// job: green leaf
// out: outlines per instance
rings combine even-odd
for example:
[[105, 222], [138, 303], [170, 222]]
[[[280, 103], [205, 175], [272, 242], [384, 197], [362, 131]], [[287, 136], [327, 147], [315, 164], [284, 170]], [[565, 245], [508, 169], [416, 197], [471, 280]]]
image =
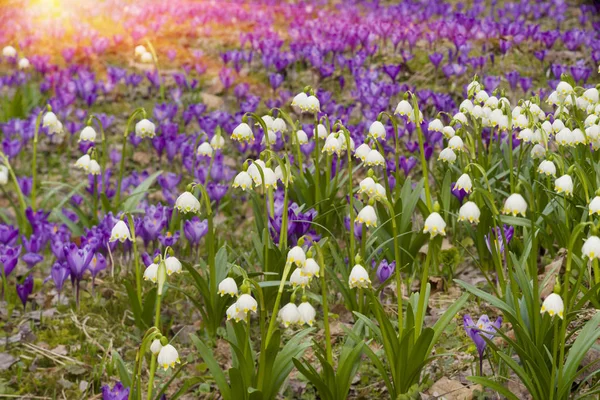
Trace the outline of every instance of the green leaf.
[[132, 386], [132, 382], [130, 373], [129, 373], [125, 364], [123, 360], [117, 351], [113, 351], [113, 360], [116, 364], [119, 375], [119, 378], [124, 387], [129, 388]]
[[195, 335], [191, 334], [190, 337], [192, 341], [208, 368], [219, 389], [220, 393], [224, 400], [238, 400], [232, 397], [230, 387], [224, 373], [215, 359], [211, 351], [202, 340]]
[[116, 205], [124, 212], [134, 212], [141, 201], [155, 181], [163, 172], [159, 170], [151, 175], [138, 185], [127, 198], [123, 200], [121, 205]]

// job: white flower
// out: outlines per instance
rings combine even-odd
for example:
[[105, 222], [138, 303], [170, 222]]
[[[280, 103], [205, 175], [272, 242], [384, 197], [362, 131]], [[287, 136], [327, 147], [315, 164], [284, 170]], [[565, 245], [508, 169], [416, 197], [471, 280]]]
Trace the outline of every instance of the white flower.
[[413, 113], [413, 109], [411, 105], [408, 101], [404, 100], [403, 100], [398, 103], [394, 113], [395, 114], [403, 116], [408, 116]]
[[281, 118], [277, 117], [279, 118], [275, 118], [272, 123], [272, 130], [276, 132], [279, 132], [284, 133], [287, 131], [287, 127], [285, 121]]
[[567, 174], [566, 174], [555, 180], [555, 189], [557, 193], [564, 193], [568, 196], [573, 194], [573, 182], [571, 177]]
[[548, 295], [544, 301], [541, 307], [541, 314], [548, 313], [552, 317], [557, 314], [562, 320], [563, 318], [564, 308], [564, 304], [562, 299], [559, 294], [553, 293]]
[[425, 221], [424, 226], [423, 233], [430, 233], [432, 238], [439, 234], [439, 235], [444, 236], [446, 235], [445, 228], [446, 228], [446, 224], [440, 214], [436, 212], [432, 212]]
[[232, 140], [240, 141], [241, 142], [245, 141], [248, 142], [254, 140], [254, 136], [251, 128], [250, 127], [247, 123], [240, 123], [233, 131], [231, 136]]
[[373, 149], [371, 150], [370, 150], [364, 162], [366, 166], [383, 166], [385, 163], [385, 159], [377, 150]]
[[562, 81], [557, 85], [556, 91], [559, 95], [560, 96], [568, 96], [574, 93], [574, 89], [573, 88], [569, 83]]
[[46, 128], [48, 128], [52, 127], [57, 124], [58, 120], [57, 116], [52, 112], [50, 111], [44, 114], [42, 121], [42, 126]]
[[150, 121], [147, 119], [143, 119], [136, 123], [135, 128], [135, 133], [137, 137], [142, 138], [148, 137], [149, 138], [153, 138], [155, 135], [155, 124]]
[[311, 113], [315, 113], [320, 112], [320, 103], [317, 97], [316, 97], [312, 95], [306, 99], [306, 111]]
[[370, 287], [371, 281], [368, 273], [362, 265], [356, 264], [351, 271], [349, 278], [349, 288], [355, 288], [357, 287], [362, 288], [366, 288]]
[[428, 130], [434, 132], [443, 132], [444, 128], [445, 128], [443, 124], [438, 118], [435, 119], [429, 122], [428, 126]]
[[[413, 112], [408, 115], [408, 120], [414, 123], [415, 123], [415, 112]], [[419, 124], [423, 122], [423, 115], [421, 111], [419, 111], [418, 120], [418, 122]]]
[[588, 207], [589, 211], [589, 215], [597, 214], [600, 215], [600, 196], [595, 196], [591, 201]]
[[527, 208], [527, 204], [523, 196], [517, 193], [513, 193], [506, 200], [503, 207], [502, 212], [505, 214], [512, 214], [514, 217], [518, 214], [525, 216]]
[[182, 266], [181, 262], [175, 257], [171, 256], [169, 257], [168, 257], [164, 260], [165, 264], [166, 270], [167, 275], [171, 275], [174, 273], [181, 273], [182, 271]]
[[266, 165], [262, 160], [258, 159], [253, 161], [251, 165], [249, 166], [247, 171], [250, 176], [256, 185], [259, 185], [262, 181], [262, 180], [259, 169], [257, 165], [263, 170], [263, 175], [265, 167], [266, 169]]
[[384, 186], [378, 183], [376, 183], [375, 186], [375, 192], [372, 197], [376, 200], [380, 201], [381, 200], [385, 199], [386, 195], [386, 191]]
[[498, 108], [499, 102], [498, 98], [494, 96], [491, 96], [486, 100], [484, 105], [489, 108], [494, 109]]
[[553, 176], [553, 178], [556, 174], [556, 167], [553, 162], [548, 160], [543, 160], [540, 164], [537, 171], [542, 174], [546, 175], [547, 176]]
[[297, 113], [300, 113], [306, 110], [308, 106], [307, 101], [308, 97], [306, 93], [302, 92], [295, 96], [292, 101], [291, 105]]
[[521, 129], [523, 129], [529, 126], [531, 124], [530, 123], [527, 116], [524, 114], [520, 114], [522, 115], [517, 116], [517, 118], [513, 120], [513, 125]]
[[464, 125], [465, 123], [466, 125], [468, 121], [467, 118], [464, 113], [460, 112], [453, 116], [453, 120], [455, 120], [459, 122]]
[[235, 322], [240, 322], [238, 321], [243, 320], [247, 317], [247, 313], [243, 312], [238, 309], [237, 303], [235, 303], [228, 307], [226, 311], [227, 319], [228, 320], [234, 319]]
[[478, 105], [475, 105], [471, 111], [471, 115], [476, 118], [478, 119], [482, 119], [484, 115], [484, 112], [482, 107]]
[[303, 275], [300, 268], [296, 268], [292, 273], [290, 277], [290, 282], [295, 289], [298, 286], [304, 288], [310, 283], [311, 279], [311, 277]]
[[289, 250], [289, 251], [287, 255], [287, 262], [292, 264], [296, 264], [297, 266], [301, 268], [305, 265], [306, 261], [306, 255], [303, 249], [299, 246], [296, 246]]
[[158, 355], [157, 360], [158, 365], [162, 367], [166, 371], [169, 367], [174, 368], [175, 364], [180, 362], [179, 356], [177, 350], [170, 344], [166, 344], [168, 345], [163, 346], [160, 351]]
[[236, 306], [238, 310], [238, 312], [240, 311], [246, 314], [250, 312], [256, 313], [257, 309], [257, 302], [252, 296], [248, 294], [241, 294], [236, 302]]
[[154, 339], [150, 347], [150, 350], [153, 355], [158, 355], [161, 350], [163, 346], [162, 345], [159, 339]]
[[8, 182], [8, 175], [9, 177], [8, 169], [6, 166], [2, 165], [0, 165], [0, 184], [3, 185], [7, 184]]
[[448, 142], [448, 147], [453, 150], [460, 151], [464, 150], [464, 144], [462, 139], [458, 136], [453, 136]]
[[278, 318], [283, 324], [287, 329], [291, 325], [295, 325], [299, 323], [301, 319], [301, 316], [298, 310], [298, 307], [293, 303], [288, 303], [280, 309], [278, 314]]
[[211, 145], [207, 142], [204, 142], [198, 146], [196, 154], [199, 156], [203, 156], [212, 157], [213, 153], [213, 149]]
[[371, 124], [368, 132], [368, 136], [369, 136], [376, 140], [386, 140], [386, 131], [384, 126], [380, 121], [376, 121]]
[[591, 260], [600, 259], [600, 238], [597, 236], [590, 236], [584, 243], [582, 247], [582, 254]]
[[153, 57], [151, 53], [150, 52], [146, 52], [142, 54], [141, 55], [140, 59], [142, 63], [149, 64], [153, 62]]
[[300, 275], [304, 277], [312, 278], [314, 276], [319, 277], [320, 275], [320, 267], [316, 261], [312, 258], [307, 258], [304, 265], [300, 270]]
[[364, 162], [366, 158], [371, 150], [370, 146], [365, 143], [363, 143], [355, 150], [354, 155], [359, 159]]
[[372, 226], [375, 227], [377, 226], [377, 216], [375, 210], [371, 205], [367, 205], [361, 209], [356, 218], [356, 221], [363, 225], [363, 223], [368, 227]]
[[97, 135], [97, 134], [93, 127], [89, 126], [86, 126], [81, 132], [80, 134], [79, 141], [88, 141], [95, 142]]
[[119, 220], [114, 226], [111, 231], [111, 235], [109, 241], [111, 242], [118, 241], [123, 242], [126, 240], [131, 240], [131, 236], [128, 225], [122, 220]]
[[232, 187], [236, 188], [240, 188], [244, 191], [245, 191], [252, 188], [252, 185], [253, 181], [251, 177], [248, 172], [244, 171], [241, 171], [241, 172], [237, 174], [232, 185]]
[[15, 48], [11, 46], [5, 46], [2, 51], [2, 55], [5, 57], [10, 58], [14, 58], [17, 56], [17, 52]]
[[98, 175], [101, 173], [101, 169], [99, 163], [95, 160], [91, 159], [89, 165], [88, 170], [90, 174], [94, 175]]
[[555, 134], [559, 132], [564, 129], [565, 129], [565, 126], [563, 122], [559, 119], [555, 119], [553, 123], [552, 124], [552, 129]]
[[536, 144], [531, 151], [531, 157], [535, 159], [544, 157], [546, 153], [546, 149], [543, 145], [537, 144]]
[[81, 169], [85, 171], [89, 171], [91, 161], [91, 157], [87, 154], [85, 154], [78, 159], [75, 164], [75, 167]]
[[534, 134], [532, 130], [528, 128], [524, 129], [522, 129], [519, 133], [517, 137], [520, 140], [524, 141], [525, 143], [529, 143], [532, 141]]
[[459, 214], [458, 221], [463, 221], [467, 220], [471, 223], [475, 223], [475, 224], [479, 223], [480, 214], [480, 210], [476, 204], [471, 201], [464, 203], [459, 210]]
[[328, 135], [326, 127], [322, 124], [319, 124], [318, 123], [316, 133], [314, 128], [313, 130], [313, 136], [318, 136], [319, 139], [323, 139], [327, 138]]
[[468, 193], [472, 192], [472, 183], [471, 179], [468, 174], [462, 174], [455, 183], [454, 190], [461, 190], [461, 189]]
[[444, 148], [440, 153], [437, 159], [452, 164], [456, 161], [457, 157], [453, 150], [450, 148]]
[[177, 199], [175, 203], [175, 208], [179, 211], [185, 213], [191, 213], [189, 212], [197, 213], [200, 209], [200, 203], [198, 199], [190, 192], [186, 191], [181, 194]]
[[485, 103], [489, 98], [489, 94], [485, 91], [483, 90], [479, 90], [481, 91], [478, 91], [475, 97], [475, 100], [480, 103]]
[[148, 51], [146, 49], [143, 45], [139, 45], [135, 47], [134, 52], [136, 57], [140, 57], [141, 56]]
[[[284, 177], [282, 169], [280, 165], [277, 165], [274, 171], [274, 173], [277, 179], [283, 183], [285, 183], [284, 181]], [[289, 166], [285, 166], [287, 174], [287, 178], [291, 183], [293, 180], [293, 176], [289, 168]]]
[[571, 130], [570, 129], [565, 127], [556, 134], [555, 139], [558, 144], [564, 146], [573, 146], [575, 143], [575, 138]]
[[544, 132], [547, 136], [553, 133], [554, 132], [553, 130], [552, 123], [549, 123], [551, 122], [547, 120], [542, 123], [541, 127]]
[[307, 144], [308, 142], [308, 137], [305, 131], [301, 130], [298, 130], [296, 133], [296, 137], [300, 145]]
[[144, 277], [144, 280], [149, 281], [156, 283], [157, 279], [158, 265], [154, 263], [152, 263], [145, 269], [143, 277]]
[[572, 131], [573, 139], [573, 141], [575, 145], [580, 144], [586, 144], [587, 140], [583, 132], [578, 128], [577, 128]]
[[218, 150], [223, 148], [225, 143], [225, 141], [221, 134], [216, 134], [211, 138], [210, 143], [211, 147], [215, 150]]
[[371, 177], [367, 177], [360, 182], [359, 187], [358, 193], [366, 193], [370, 195], [375, 193], [375, 182]]
[[[277, 177], [275, 173], [271, 168], [267, 167], [266, 166], [263, 170], [264, 180], [264, 184], [265, 188], [276, 188], [277, 184]], [[259, 181], [258, 185], [262, 184], [262, 180], [260, 175], [258, 175], [258, 179]]]
[[308, 326], [313, 326], [316, 316], [316, 312], [314, 308], [310, 303], [306, 302], [302, 302], [298, 307], [298, 311], [300, 315], [300, 323], [310, 325]]
[[468, 93], [471, 92], [476, 93], [483, 89], [483, 87], [478, 81], [474, 80], [473, 81], [469, 83], [467, 87], [467, 91]]
[[28, 59], [26, 58], [21, 58], [18, 63], [18, 68], [22, 70], [28, 69], [30, 67], [30, 63]]
[[557, 92], [555, 91], [553, 91], [548, 97], [546, 101], [547, 104], [552, 105], [558, 105], [562, 102], [561, 101]]
[[266, 142], [268, 136], [269, 144], [272, 144], [276, 142], [277, 138], [277, 136], [275, 132], [269, 129], [267, 132], [267, 134], [262, 136], [261, 143], [261, 144], [266, 145]]
[[342, 149], [342, 148], [338, 139], [335, 133], [331, 133], [327, 138], [325, 143], [322, 149], [322, 152], [331, 155], [335, 153], [339, 155]]
[[598, 103], [600, 99], [600, 95], [599, 91], [595, 88], [590, 88], [585, 91], [582, 95], [589, 103], [594, 104]]
[[597, 124], [599, 119], [599, 117], [598, 116], [594, 114], [589, 114], [591, 115], [588, 115], [584, 122], [584, 127], [587, 128], [588, 128]]
[[474, 106], [471, 100], [467, 99], [465, 99], [459, 106], [459, 111], [462, 113], [470, 113], [473, 109]]
[[454, 128], [451, 126], [445, 126], [444, 128], [443, 126], [442, 132], [443, 136], [447, 139], [450, 139], [456, 135]]
[[228, 277], [219, 283], [218, 288], [218, 293], [221, 297], [226, 295], [235, 296], [236, 296], [238, 292], [238, 288], [236, 283], [234, 279], [230, 277]]

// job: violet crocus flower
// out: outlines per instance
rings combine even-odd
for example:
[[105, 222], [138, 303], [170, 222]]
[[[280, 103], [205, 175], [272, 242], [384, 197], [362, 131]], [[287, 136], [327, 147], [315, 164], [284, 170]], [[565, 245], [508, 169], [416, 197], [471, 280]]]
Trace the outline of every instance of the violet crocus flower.
[[2, 272], [7, 278], [15, 268], [17, 264], [19, 256], [21, 252], [21, 246], [12, 247], [5, 245], [0, 245], [0, 264], [2, 267]]
[[378, 279], [379, 279], [380, 283], [383, 283], [394, 273], [395, 269], [395, 261], [394, 261], [390, 263], [385, 259], [383, 259], [379, 264], [376, 273]]
[[76, 301], [79, 306], [79, 294], [80, 282], [82, 279], [85, 272], [88, 268], [94, 254], [90, 246], [85, 244], [82, 248], [78, 248], [76, 244], [70, 243], [69, 245], [65, 245], [63, 249], [68, 267], [69, 265], [71, 279], [76, 288]]
[[11, 246], [15, 244], [18, 237], [19, 232], [18, 228], [16, 228], [10, 225], [0, 224], [0, 244]]
[[[353, 233], [354, 233], [356, 239], [360, 241], [362, 237], [362, 224], [359, 223], [355, 221]], [[344, 221], [344, 225], [345, 227], [349, 232], [350, 228], [350, 218], [345, 216]]]
[[107, 385], [102, 386], [102, 400], [126, 400], [129, 398], [129, 394], [130, 388], [125, 388], [121, 382], [117, 382], [112, 389]]
[[166, 247], [169, 246], [171, 247], [179, 240], [180, 234], [179, 230], [174, 233], [169, 232], [171, 231], [167, 231], [165, 235], [160, 235], [159, 234], [158, 239], [161, 244]]
[[457, 189], [456, 190], [455, 185], [457, 183], [453, 182], [451, 184], [451, 194], [455, 196], [459, 201], [462, 205], [462, 203], [464, 199], [468, 194], [464, 189]]
[[33, 276], [30, 274], [25, 278], [21, 284], [16, 283], [16, 290], [19, 297], [25, 309], [29, 295], [33, 292], [34, 283]]
[[208, 222], [206, 219], [201, 221], [199, 217], [195, 216], [190, 220], [184, 221], [184, 232], [185, 236], [189, 242], [193, 245], [197, 245], [202, 238], [207, 234], [208, 230]]
[[[501, 232], [499, 226], [488, 235], [485, 235], [486, 244], [490, 252], [492, 252], [492, 240], [496, 247], [496, 251], [503, 255], [504, 253], [504, 240]], [[503, 226], [504, 236], [506, 239], [506, 243], [509, 244], [514, 234], [514, 226], [505, 225]]]
[[473, 322], [472, 317], [467, 313], [463, 318], [465, 331], [474, 343], [477, 349], [479, 356], [479, 373], [481, 374], [483, 363], [483, 356], [487, 344], [484, 338], [491, 339], [493, 338], [496, 332], [500, 327], [503, 319], [499, 316], [493, 324], [487, 315], [482, 315], [478, 320], [476, 324]]
[[70, 270], [66, 263], [57, 262], [52, 266], [51, 273], [51, 277], [54, 283], [59, 296], [60, 296], [64, 283], [70, 274]]

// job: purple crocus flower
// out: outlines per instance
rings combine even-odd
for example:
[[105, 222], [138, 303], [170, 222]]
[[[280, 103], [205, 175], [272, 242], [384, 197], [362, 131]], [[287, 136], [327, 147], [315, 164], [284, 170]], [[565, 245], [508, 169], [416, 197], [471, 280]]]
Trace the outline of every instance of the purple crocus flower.
[[493, 324], [487, 315], [482, 315], [478, 320], [476, 324], [473, 321], [472, 317], [467, 313], [463, 318], [465, 331], [475, 344], [479, 355], [479, 371], [481, 375], [483, 360], [483, 355], [487, 344], [484, 338], [491, 339], [493, 338], [496, 332], [500, 327], [503, 319], [499, 316]]
[[19, 256], [21, 252], [21, 246], [13, 247], [8, 246], [4, 245], [0, 245], [0, 264], [2, 265], [4, 276], [8, 277], [15, 268], [17, 264]]
[[19, 232], [18, 228], [12, 227], [14, 226], [8, 225], [0, 224], [0, 243], [9, 246], [13, 246], [16, 242]]
[[394, 261], [390, 263], [385, 259], [383, 259], [379, 264], [376, 273], [377, 277], [381, 283], [383, 283], [394, 273], [395, 269], [395, 261]]
[[208, 222], [206, 219], [201, 221], [199, 217], [195, 216], [190, 220], [184, 221], [184, 233], [188, 241], [193, 245], [197, 245], [202, 238], [207, 234], [208, 230]]
[[180, 232], [178, 230], [174, 233], [167, 231], [166, 235], [162, 235], [162, 234], [158, 236], [158, 239], [161, 244], [166, 247], [169, 246], [173, 246], [178, 240], [180, 236]]
[[56, 289], [60, 297], [64, 283], [70, 274], [70, 270], [68, 266], [64, 263], [57, 262], [52, 266], [51, 273], [51, 277], [55, 285]]
[[102, 386], [102, 400], [127, 400], [129, 397], [129, 393], [130, 389], [123, 386], [121, 382], [117, 382], [112, 389], [107, 385]]
[[105, 270], [107, 266], [107, 261], [105, 257], [100, 253], [95, 253], [90, 262], [89, 267], [88, 267], [92, 276], [92, 280], [95, 280], [95, 278], [99, 272]]
[[[353, 232], [357, 240], [361, 240], [362, 236], [362, 224], [359, 223], [355, 221], [354, 225], [354, 229]], [[346, 229], [346, 230], [350, 230], [350, 218], [345, 216], [344, 221], [344, 225]]]
[[33, 292], [34, 282], [32, 275], [28, 275], [21, 284], [16, 283], [16, 290], [19, 297], [25, 309], [29, 295]]
[[[494, 230], [489, 235], [485, 235], [486, 244], [490, 252], [492, 252], [492, 244], [491, 246], [492, 241], [496, 245], [496, 249], [500, 254], [504, 254], [504, 243], [502, 234], [499, 227]], [[514, 234], [514, 226], [504, 225], [503, 228], [504, 232], [504, 236], [506, 239], [506, 243], [509, 244]]]
[[75, 243], [71, 243], [63, 247], [64, 254], [73, 279], [80, 281], [82, 278], [84, 273], [88, 268], [94, 254], [91, 247], [89, 245], [85, 245], [80, 248], [79, 249]]
[[451, 194], [455, 196], [459, 201], [462, 205], [462, 203], [464, 199], [468, 194], [464, 189], [457, 189], [456, 190], [455, 185], [457, 183], [453, 182], [451, 184]]

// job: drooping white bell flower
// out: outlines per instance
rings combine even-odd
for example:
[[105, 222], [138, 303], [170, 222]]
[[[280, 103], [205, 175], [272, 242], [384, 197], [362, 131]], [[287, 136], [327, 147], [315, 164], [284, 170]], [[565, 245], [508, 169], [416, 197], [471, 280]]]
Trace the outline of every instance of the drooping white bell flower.
[[277, 140], [277, 135], [274, 131], [270, 130], [268, 130], [266, 135], [263, 135], [261, 140], [261, 144], [266, 145], [267, 143], [266, 141], [268, 137], [269, 143], [270, 144], [272, 144], [276, 142]]
[[303, 288], [304, 288], [309, 285], [310, 281], [311, 281], [311, 277], [303, 275], [301, 272], [301, 268], [296, 268], [292, 273], [290, 277], [290, 282], [294, 288], [298, 287], [299, 286]]
[[406, 100], [401, 100], [398, 104], [394, 112], [394, 114], [404, 116], [408, 116], [413, 113], [413, 109], [410, 103]]
[[595, 196], [591, 201], [588, 207], [589, 213], [589, 215], [591, 215], [595, 214], [600, 215], [600, 196]]
[[594, 104], [598, 103], [600, 100], [600, 94], [598, 90], [599, 89], [594, 88], [586, 89], [582, 95], [589, 103]]
[[438, 235], [445, 236], [446, 234], [445, 230], [446, 224], [440, 214], [436, 212], [432, 212], [427, 218], [424, 223], [424, 227], [423, 232], [426, 233], [430, 233], [432, 238]]
[[199, 201], [191, 192], [185, 191], [178, 197], [175, 203], [175, 208], [179, 211], [183, 213], [196, 213], [200, 211], [201, 206]]
[[8, 183], [9, 173], [8, 169], [6, 166], [2, 165], [0, 165], [0, 185], [5, 185]]
[[555, 180], [555, 190], [558, 194], [563, 193], [567, 196], [569, 196], [573, 194], [573, 188], [574, 186], [573, 181], [570, 175], [566, 174]]
[[475, 224], [479, 223], [480, 214], [481, 214], [479, 207], [472, 201], [467, 201], [469, 202], [464, 203], [459, 210], [459, 214], [458, 221], [468, 221]]
[[211, 138], [210, 143], [211, 147], [215, 150], [219, 150], [223, 148], [225, 143], [223, 136], [219, 134], [216, 134]]
[[154, 263], [151, 263], [145, 270], [143, 276], [144, 280], [149, 281], [153, 282], [151, 283], [156, 283], [157, 279], [158, 269], [158, 265]]
[[307, 109], [307, 101], [308, 97], [306, 93], [302, 92], [298, 94], [293, 98], [291, 105], [296, 112], [300, 113]]
[[241, 171], [241, 172], [237, 174], [232, 185], [232, 187], [236, 188], [240, 188], [244, 191], [252, 189], [253, 180], [252, 179], [249, 174], [245, 171]]
[[263, 170], [263, 175], [264, 173], [264, 169], [266, 168], [266, 164], [262, 160], [258, 159], [253, 161], [251, 165], [249, 166], [247, 171], [250, 176], [256, 185], [260, 185], [262, 181], [261, 175], [259, 169], [257, 165]]
[[587, 140], [583, 132], [578, 128], [577, 128], [572, 131], [573, 139], [573, 141], [575, 145], [582, 144], [586, 144], [587, 142]]
[[384, 186], [378, 183], [376, 183], [375, 186], [375, 192], [372, 196], [372, 198], [378, 201], [380, 201], [386, 198], [386, 191]]
[[246, 314], [250, 312], [256, 313], [257, 309], [257, 302], [251, 295], [247, 294], [244, 294], [240, 295], [236, 303], [237, 309], [242, 312]]
[[99, 164], [96, 160], [92, 159], [91, 158], [88, 169], [89, 174], [94, 175], [100, 175], [101, 171], [101, 168]]
[[81, 134], [80, 132], [79, 142], [86, 141], [95, 142], [97, 135], [97, 134], [93, 127], [89, 126], [86, 126], [86, 127], [82, 129]]
[[364, 267], [360, 264], [356, 264], [351, 271], [349, 278], [349, 288], [366, 288], [370, 287], [371, 281], [368, 273]]
[[239, 322], [247, 317], [247, 313], [244, 312], [239, 310], [238, 307], [237, 303], [235, 303], [228, 307], [226, 311], [227, 320], [229, 321], [229, 320], [233, 319], [236, 323]]
[[553, 294], [548, 295], [542, 304], [540, 312], [541, 314], [548, 313], [552, 318], [555, 314], [559, 316], [559, 318], [563, 319], [564, 309], [564, 304], [561, 296], [555, 293], [551, 293]]
[[136, 123], [135, 128], [135, 133], [137, 137], [142, 138], [153, 138], [155, 135], [155, 124], [150, 121], [147, 119], [143, 119]]
[[570, 129], [565, 127], [557, 133], [555, 137], [555, 141], [560, 145], [565, 146], [573, 146], [575, 143], [575, 138], [571, 130]]
[[379, 121], [374, 121], [370, 126], [369, 128], [368, 135], [369, 136], [376, 140], [386, 140], [386, 130], [384, 125]]
[[15, 58], [17, 55], [17, 50], [12, 46], [5, 46], [2, 50], [2, 54], [4, 57], [11, 58]]
[[493, 110], [498, 108], [499, 102], [498, 98], [494, 96], [491, 96], [485, 101], [485, 105]]
[[371, 177], [367, 177], [360, 182], [359, 187], [358, 193], [365, 193], [369, 195], [371, 195], [375, 193], [375, 182]]
[[532, 148], [531, 153], [531, 157], [535, 159], [538, 159], [544, 157], [546, 153], [546, 149], [543, 145], [539, 144], [537, 144]]
[[459, 122], [464, 125], [465, 123], [466, 125], [468, 121], [466, 116], [464, 113], [460, 112], [458, 113], [457, 113], [453, 116], [453, 120], [455, 120]]
[[44, 114], [42, 121], [42, 126], [46, 128], [49, 128], [55, 125], [58, 121], [58, 119], [54, 112], [49, 111]]
[[26, 58], [21, 58], [18, 63], [18, 67], [19, 69], [24, 70], [29, 69], [30, 65], [30, 61]]
[[150, 347], [150, 350], [153, 355], [158, 355], [163, 346], [162, 345], [159, 339], [154, 339]]
[[544, 121], [541, 126], [542, 129], [546, 135], [547, 136], [548, 136], [554, 133], [552, 125], [553, 124], [549, 121]]
[[89, 171], [90, 166], [91, 158], [88, 154], [86, 154], [82, 156], [76, 161], [75, 166], [76, 168], [81, 169], [85, 171]]
[[280, 309], [278, 314], [278, 318], [286, 328], [290, 327], [291, 325], [295, 325], [299, 323], [301, 319], [301, 316], [298, 310], [298, 307], [293, 303], [288, 303]]
[[[414, 112], [408, 115], [408, 120], [411, 122], [415, 123], [415, 112], [413, 111]], [[418, 121], [417, 123], [421, 124], [423, 121], [424, 120], [423, 115], [421, 111], [419, 111], [418, 117]]]
[[530, 128], [521, 129], [517, 136], [518, 139], [524, 141], [522, 142], [528, 143], [532, 142], [532, 139], [534, 135], [533, 131]]
[[[270, 188], [276, 188], [277, 186], [277, 177], [275, 173], [271, 168], [267, 167], [263, 169], [264, 180], [264, 184], [265, 188], [269, 189]], [[259, 182], [258, 185], [262, 185], [262, 180], [260, 175], [258, 175]]]
[[448, 142], [448, 147], [453, 150], [458, 151], [463, 151], [464, 149], [464, 144], [462, 139], [458, 136], [453, 136]]
[[471, 113], [471, 110], [472, 112], [474, 106], [471, 100], [469, 99], [464, 99], [459, 106], [459, 111], [462, 113]]
[[202, 142], [198, 147], [196, 152], [197, 156], [203, 156], [212, 157], [213, 153], [213, 149], [211, 145], [207, 142]]
[[319, 277], [320, 275], [320, 267], [316, 261], [312, 258], [307, 258], [304, 265], [300, 270], [300, 275], [304, 277], [312, 278], [314, 276]]
[[320, 112], [320, 103], [317, 97], [313, 95], [310, 95], [306, 100], [306, 111], [310, 113], [316, 113]]
[[541, 174], [554, 177], [556, 174], [556, 168], [555, 164], [551, 161], [547, 160], [543, 160], [538, 167], [537, 171]]
[[569, 83], [562, 81], [557, 85], [556, 91], [560, 97], [561, 96], [565, 97], [574, 93], [574, 89]]
[[143, 54], [147, 52], [146, 47], [142, 45], [139, 45], [135, 47], [134, 52], [135, 56], [138, 57], [142, 56]]
[[306, 260], [306, 255], [303, 249], [299, 246], [296, 246], [289, 250], [289, 251], [287, 255], [287, 262], [292, 264], [296, 264], [297, 266], [301, 268], [305, 266]]
[[527, 204], [523, 196], [517, 193], [512, 193], [506, 200], [503, 207], [502, 212], [505, 214], [511, 214], [515, 217], [518, 213], [525, 217], [527, 209]]
[[454, 186], [454, 190], [463, 190], [467, 193], [471, 193], [473, 189], [473, 185], [471, 179], [468, 174], [462, 174], [457, 180]]
[[482, 119], [484, 115], [484, 112], [482, 107], [478, 105], [475, 105], [471, 111], [471, 115], [477, 119]]
[[232, 131], [231, 139], [241, 142], [249, 142], [254, 140], [254, 136], [251, 128], [246, 122], [242, 122]]
[[273, 120], [272, 126], [272, 130], [276, 132], [285, 133], [287, 130], [287, 126], [284, 120], [283, 119], [278, 117]]
[[476, 93], [482, 90], [483, 90], [483, 86], [478, 81], [474, 80], [468, 84], [467, 88], [467, 92], [470, 93]]
[[521, 129], [524, 129], [530, 126], [530, 122], [526, 114], [519, 114], [513, 121], [513, 125]]
[[562, 130], [565, 129], [565, 126], [563, 122], [559, 119], [555, 119], [553, 123], [552, 124], [552, 129], [555, 134], [556, 134]]
[[591, 127], [591, 126], [595, 125], [599, 122], [599, 118], [598, 116], [594, 114], [591, 114], [587, 116], [584, 122], [584, 127], [587, 128]]
[[234, 279], [230, 277], [227, 277], [219, 283], [218, 288], [218, 294], [222, 297], [226, 295], [229, 295], [233, 297], [238, 295], [238, 288], [236, 283]]
[[597, 236], [591, 236], [587, 238], [582, 247], [582, 254], [591, 260], [600, 259], [600, 238]]
[[180, 362], [179, 356], [177, 351], [174, 346], [168, 344], [163, 346], [160, 351], [158, 355], [157, 360], [158, 365], [162, 367], [165, 371], [170, 368], [174, 368], [175, 364]]
[[[273, 130], [273, 125], [274, 119], [269, 115], [265, 115], [261, 117], [261, 119], [264, 123], [269, 131], [272, 130]], [[258, 126], [261, 124], [257, 123], [255, 124]]]
[[175, 273], [177, 273], [177, 274], [182, 272], [182, 265], [180, 261], [175, 257], [173, 256], [169, 256], [171, 257], [167, 257], [164, 261], [165, 262], [166, 272], [169, 276]]
[[341, 151], [341, 145], [335, 133], [331, 133], [327, 138], [325, 143], [322, 149], [322, 153], [326, 153], [330, 155], [334, 154], [335, 153], [339, 155]]
[[128, 225], [122, 220], [119, 220], [114, 226], [111, 231], [111, 235], [109, 241], [112, 242], [116, 241], [125, 242], [125, 240], [131, 240], [131, 236]]
[[368, 227], [377, 227], [377, 216], [374, 208], [370, 205], [367, 205], [361, 209], [356, 218], [356, 221], [361, 224], [365, 224]]
[[437, 118], [429, 122], [428, 126], [428, 130], [432, 132], [439, 132], [443, 133], [444, 127], [444, 126], [440, 119]]
[[141, 54], [140, 59], [142, 63], [147, 64], [153, 63], [154, 59], [152, 53], [148, 52], [144, 52], [146, 53]]
[[375, 149], [371, 149], [367, 155], [365, 160], [364, 162], [366, 166], [381, 166], [385, 165], [385, 160], [381, 153]]
[[442, 133], [443, 135], [446, 139], [450, 139], [456, 135], [454, 128], [451, 126], [445, 126], [444, 128], [443, 126]]
[[306, 302], [302, 302], [297, 308], [300, 315], [300, 319], [299, 323], [304, 324], [311, 326], [315, 323], [316, 311], [310, 303]]
[[300, 145], [303, 145], [308, 143], [308, 137], [305, 131], [303, 130], [298, 130], [296, 133], [296, 137]]
[[365, 143], [363, 143], [355, 150], [354, 155], [359, 159], [364, 162], [366, 158], [371, 150], [370, 146]]
[[313, 136], [318, 136], [319, 139], [326, 139], [328, 136], [327, 129], [323, 124], [319, 124], [318, 123], [316, 133], [314, 128], [313, 130]]
[[444, 148], [440, 153], [437, 159], [452, 164], [456, 161], [457, 157], [453, 150], [450, 148]]

